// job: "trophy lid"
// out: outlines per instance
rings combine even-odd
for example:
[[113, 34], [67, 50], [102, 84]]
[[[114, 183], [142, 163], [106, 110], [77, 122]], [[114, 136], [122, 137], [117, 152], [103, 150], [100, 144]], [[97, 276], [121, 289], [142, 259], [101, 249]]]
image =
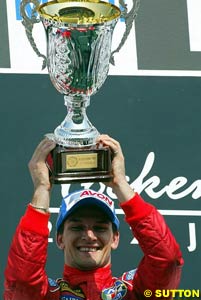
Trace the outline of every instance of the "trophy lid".
[[38, 12], [42, 18], [50, 21], [68, 24], [79, 24], [83, 25], [96, 24], [101, 24], [106, 22], [111, 21], [120, 17], [121, 13], [120, 9], [116, 6], [112, 4], [101, 1], [72, 0], [54, 0], [43, 4], [38, 7]]

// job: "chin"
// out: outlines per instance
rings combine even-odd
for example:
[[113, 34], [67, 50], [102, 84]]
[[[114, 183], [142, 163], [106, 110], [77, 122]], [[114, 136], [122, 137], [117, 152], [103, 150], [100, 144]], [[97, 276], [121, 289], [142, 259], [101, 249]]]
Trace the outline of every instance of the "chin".
[[83, 263], [85, 264], [80, 264], [80, 270], [94, 270], [98, 268], [102, 267], [102, 264], [98, 263], [94, 261], [92, 262], [85, 263], [87, 262]]

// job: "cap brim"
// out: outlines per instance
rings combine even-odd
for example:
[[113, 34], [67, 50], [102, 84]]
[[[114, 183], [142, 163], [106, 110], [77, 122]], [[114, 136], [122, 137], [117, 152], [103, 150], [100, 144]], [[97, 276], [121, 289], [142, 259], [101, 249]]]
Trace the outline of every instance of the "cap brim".
[[63, 219], [61, 223], [56, 227], [58, 227], [57, 230], [61, 225], [69, 216], [70, 215], [79, 208], [89, 205], [95, 205], [99, 207], [100, 207], [101, 210], [104, 211], [111, 222], [115, 225], [118, 230], [119, 228], [119, 221], [117, 217], [107, 205], [102, 201], [92, 197], [88, 197], [84, 199], [81, 199], [83, 200], [77, 202], [71, 209], [69, 209], [63, 217]]

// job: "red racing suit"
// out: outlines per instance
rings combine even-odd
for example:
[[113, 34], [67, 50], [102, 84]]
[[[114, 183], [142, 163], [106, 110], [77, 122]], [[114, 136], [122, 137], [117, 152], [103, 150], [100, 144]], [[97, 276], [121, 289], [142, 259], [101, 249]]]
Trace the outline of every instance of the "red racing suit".
[[62, 279], [53, 280], [48, 277], [45, 271], [45, 266], [47, 257], [48, 237], [49, 232], [48, 227], [49, 214], [44, 214], [36, 210], [29, 205], [16, 230], [11, 246], [8, 257], [8, 262], [5, 271], [4, 296], [4, 300], [87, 300], [111, 300], [109, 299], [118, 300], [122, 299], [127, 300], [147, 299], [144, 295], [148, 289], [152, 296], [148, 299], [157, 299], [154, 291], [158, 289], [162, 290], [177, 289], [180, 281], [181, 269], [183, 262], [181, 252], [178, 245], [163, 218], [154, 206], [144, 201], [137, 193], [133, 198], [121, 204], [121, 207], [125, 214], [125, 219], [131, 228], [135, 237], [138, 241], [144, 255], [137, 269], [132, 269], [124, 274], [120, 277], [113, 277], [111, 271], [111, 266], [102, 267], [96, 270], [86, 271], [82, 271], [65, 265]]

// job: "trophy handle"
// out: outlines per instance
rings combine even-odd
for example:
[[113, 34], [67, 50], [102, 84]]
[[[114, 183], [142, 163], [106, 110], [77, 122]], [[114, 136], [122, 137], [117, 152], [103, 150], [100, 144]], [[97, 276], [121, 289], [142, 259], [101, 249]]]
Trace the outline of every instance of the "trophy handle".
[[[42, 70], [43, 69], [46, 67], [47, 63], [47, 59], [45, 55], [41, 54], [34, 40], [32, 33], [34, 24], [40, 22], [40, 19], [36, 17], [35, 13], [40, 4], [38, 0], [21, 0], [20, 7], [20, 12], [22, 19], [22, 23], [25, 28], [25, 32], [30, 44], [35, 52], [38, 56], [43, 58]], [[31, 13], [31, 17], [28, 16], [26, 9], [26, 5], [32, 3], [34, 4], [34, 6]]]
[[137, 15], [137, 13], [139, 9], [140, 4], [140, 0], [132, 0], [133, 5], [129, 12], [128, 11], [127, 6], [124, 1], [125, 0], [119, 0], [119, 5], [122, 6], [123, 10], [121, 14], [121, 18], [122, 16], [125, 20], [125, 24], [126, 28], [120, 42], [118, 46], [115, 50], [111, 52], [110, 63], [113, 65], [115, 65], [114, 54], [120, 51], [126, 41], [128, 36], [129, 36], [133, 23]]

